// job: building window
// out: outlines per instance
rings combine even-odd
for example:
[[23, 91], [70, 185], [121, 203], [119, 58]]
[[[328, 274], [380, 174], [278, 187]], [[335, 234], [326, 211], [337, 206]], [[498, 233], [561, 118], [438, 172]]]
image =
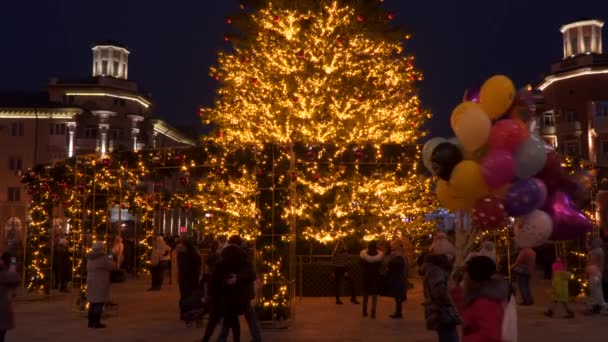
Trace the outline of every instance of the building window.
[[13, 122], [11, 125], [11, 136], [23, 136], [24, 134], [24, 126], [23, 122]]
[[102, 75], [107, 75], [108, 73], [108, 61], [104, 61], [106, 60], [102, 61]]
[[595, 107], [595, 115], [599, 117], [608, 117], [608, 102], [604, 102], [596, 102]]
[[577, 142], [567, 142], [565, 145], [565, 153], [570, 156], [575, 156], [579, 155], [579, 143]]
[[20, 188], [18, 187], [9, 187], [8, 190], [8, 201], [11, 202], [19, 202], [20, 200]]
[[21, 232], [23, 227], [22, 222], [19, 218], [15, 217], [10, 217], [5, 223], [5, 240], [11, 242], [20, 239]]
[[578, 40], [575, 36], [574, 38], [573, 36], [571, 45], [572, 49], [572, 54], [578, 54], [579, 49], [578, 46]]
[[578, 121], [578, 115], [575, 111], [569, 110], [568, 109], [565, 113], [565, 117], [567, 122], [573, 122]]
[[66, 124], [64, 123], [53, 123], [49, 124], [49, 131], [50, 135], [61, 136], [66, 134]]
[[116, 61], [114, 61], [113, 64], [113, 75], [116, 77], [118, 77], [119, 73], [119, 63]]
[[98, 130], [96, 127], [86, 127], [84, 131], [84, 137], [87, 138], [97, 138]]
[[123, 134], [122, 129], [113, 129], [111, 132], [111, 136], [113, 140], [120, 140], [122, 138]]
[[543, 127], [550, 127], [555, 126], [555, 122], [553, 113], [551, 112], [547, 112], [543, 113]]
[[11, 156], [10, 158], [9, 156], [9, 170], [14, 171], [18, 171], [23, 169], [23, 165], [22, 160], [20, 157]]
[[603, 140], [600, 142], [601, 152], [604, 156], [608, 156], [608, 140]]

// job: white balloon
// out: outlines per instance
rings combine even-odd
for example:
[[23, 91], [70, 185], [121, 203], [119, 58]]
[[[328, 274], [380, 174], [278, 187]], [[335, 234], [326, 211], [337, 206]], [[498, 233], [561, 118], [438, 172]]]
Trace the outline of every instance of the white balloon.
[[529, 214], [521, 217], [514, 230], [514, 239], [516, 244], [519, 248], [536, 247], [541, 245], [548, 241], [553, 231], [553, 223], [551, 217], [546, 212], [539, 210], [535, 210]]
[[433, 173], [431, 158], [433, 150], [440, 144], [448, 141], [444, 138], [440, 137], [435, 137], [426, 142], [422, 150], [422, 158], [424, 166], [429, 170], [429, 172]]

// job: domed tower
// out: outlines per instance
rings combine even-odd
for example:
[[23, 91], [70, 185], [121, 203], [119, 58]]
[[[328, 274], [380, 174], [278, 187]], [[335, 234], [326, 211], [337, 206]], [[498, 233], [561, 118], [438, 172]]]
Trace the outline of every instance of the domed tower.
[[125, 46], [112, 42], [108, 41], [97, 44], [92, 47], [93, 55], [93, 76], [109, 76], [124, 79], [128, 79], [128, 58], [130, 51]]
[[602, 28], [605, 22], [595, 19], [591, 19], [587, 20], [581, 20], [564, 25], [560, 29], [563, 35], [563, 49], [564, 59], [582, 54], [602, 54]]

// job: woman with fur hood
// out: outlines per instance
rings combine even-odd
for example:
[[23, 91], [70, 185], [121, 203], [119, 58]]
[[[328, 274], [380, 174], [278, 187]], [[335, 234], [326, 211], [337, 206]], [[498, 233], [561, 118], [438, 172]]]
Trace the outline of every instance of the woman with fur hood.
[[368, 248], [360, 252], [360, 262], [362, 271], [363, 285], [363, 316], [368, 317], [368, 303], [370, 295], [372, 299], [371, 310], [371, 317], [373, 320], [376, 316], [376, 310], [380, 284], [380, 274], [383, 263], [382, 263], [384, 255], [380, 250], [379, 252], [376, 241], [372, 241], [368, 243]]

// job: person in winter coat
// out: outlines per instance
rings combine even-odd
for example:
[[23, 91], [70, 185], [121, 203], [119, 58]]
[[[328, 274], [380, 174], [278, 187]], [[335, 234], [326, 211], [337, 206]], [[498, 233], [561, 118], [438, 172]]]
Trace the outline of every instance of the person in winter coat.
[[332, 254], [332, 264], [334, 268], [333, 273], [336, 285], [336, 304], [343, 304], [340, 297], [341, 297], [342, 284], [344, 280], [346, 280], [351, 290], [351, 302], [354, 304], [359, 304], [356, 297], [354, 281], [353, 280], [349, 273], [350, 260], [350, 256], [343, 240], [339, 240]]
[[382, 261], [384, 256], [382, 252], [378, 251], [376, 240], [368, 243], [368, 248], [360, 252], [360, 262], [362, 271], [363, 285], [363, 316], [368, 317], [368, 303], [370, 295], [372, 299], [371, 310], [371, 317], [373, 320], [376, 316], [376, 311], [378, 296], [380, 288]]
[[113, 260], [114, 260], [117, 266], [117, 269], [121, 269], [123, 265], [124, 257], [124, 247], [123, 240], [121, 236], [116, 236], [111, 251]]
[[161, 290], [164, 278], [164, 274], [169, 265], [171, 257], [171, 248], [166, 245], [163, 235], [158, 235], [155, 239], [151, 257], [151, 280], [152, 284], [150, 289], [147, 291], [157, 291]]
[[536, 253], [532, 248], [526, 247], [528, 248], [521, 248], [515, 263], [512, 267], [515, 274], [516, 275], [517, 285], [522, 298], [520, 305], [525, 306], [533, 305], [534, 302], [531, 290], [531, 279], [535, 269], [536, 261]]
[[101, 324], [101, 318], [104, 304], [109, 300], [110, 286], [110, 272], [115, 269], [115, 264], [104, 251], [104, 242], [95, 242], [92, 247], [92, 251], [86, 255], [87, 261], [87, 301], [89, 302], [88, 321], [89, 328], [105, 328], [105, 325]]
[[569, 283], [570, 273], [567, 272], [565, 264], [558, 258], [552, 265], [552, 294], [552, 301], [548, 308], [543, 314], [548, 317], [553, 317], [556, 308], [558, 304], [561, 304], [564, 308], [566, 312], [566, 318], [574, 318], [574, 314], [568, 305], [569, 295]]
[[[224, 300], [224, 311], [226, 316], [222, 325], [222, 332], [218, 338], [217, 342], [226, 342], [231, 328], [233, 331], [233, 340], [235, 335], [234, 330], [238, 321], [238, 316], [243, 314], [248, 325], [252, 342], [261, 342], [261, 333], [256, 314], [250, 302], [255, 298], [255, 290], [254, 283], [256, 279], [256, 275], [252, 264], [248, 257], [241, 238], [235, 235], [230, 237], [227, 245], [222, 252], [221, 260], [233, 258], [235, 266], [239, 269], [239, 273], [230, 274], [226, 283], [226, 288], [224, 293], [228, 293], [232, 290], [231, 286], [234, 286], [236, 291], [235, 300]], [[230, 306], [234, 306], [235, 312], [231, 312]], [[238, 247], [244, 254], [234, 248]], [[224, 263], [222, 267], [227, 266]]]
[[590, 294], [589, 296], [592, 314], [599, 314], [606, 306], [602, 288], [602, 279], [605, 261], [605, 257], [601, 241], [594, 238], [587, 242], [588, 258], [586, 269], [588, 276]]
[[11, 257], [9, 254], [7, 258], [3, 257], [0, 261], [0, 342], [4, 342], [7, 331], [15, 328], [15, 321], [11, 295], [20, 282], [19, 276], [16, 270], [18, 267], [14, 264], [9, 264]]
[[53, 264], [54, 278], [54, 288], [59, 288], [59, 291], [65, 293], [69, 292], [67, 288], [67, 284], [70, 278], [71, 266], [70, 257], [71, 253], [68, 247], [68, 242], [65, 238], [61, 238], [58, 243], [54, 250]]
[[184, 315], [187, 310], [185, 303], [195, 290], [199, 288], [202, 260], [200, 255], [193, 241], [185, 236], [181, 236], [180, 243], [176, 248], [177, 252], [178, 276], [178, 280], [180, 296], [179, 304], [180, 310], [180, 318], [184, 320]]
[[394, 240], [391, 243], [391, 255], [387, 267], [387, 294], [395, 299], [395, 312], [389, 316], [394, 319], [400, 319], [403, 317], [402, 308], [402, 304], [407, 298], [406, 290], [407, 291], [406, 285], [407, 271], [409, 269], [409, 265], [404, 255], [403, 246], [400, 240]]
[[462, 314], [464, 323], [462, 342], [502, 342], [502, 325], [505, 307], [510, 293], [508, 280], [493, 278], [496, 271], [496, 265], [493, 260], [485, 256], [474, 256], [466, 263], [466, 270], [464, 278], [465, 289], [464, 298], [464, 309]]
[[458, 337], [456, 330], [456, 326], [460, 325], [462, 321], [455, 306], [450, 297], [448, 283], [453, 264], [455, 248], [446, 238], [433, 243], [432, 250], [426, 256], [423, 264], [421, 268], [421, 272], [424, 276], [423, 281], [425, 317], [427, 330], [436, 331], [440, 342], [458, 342]]

